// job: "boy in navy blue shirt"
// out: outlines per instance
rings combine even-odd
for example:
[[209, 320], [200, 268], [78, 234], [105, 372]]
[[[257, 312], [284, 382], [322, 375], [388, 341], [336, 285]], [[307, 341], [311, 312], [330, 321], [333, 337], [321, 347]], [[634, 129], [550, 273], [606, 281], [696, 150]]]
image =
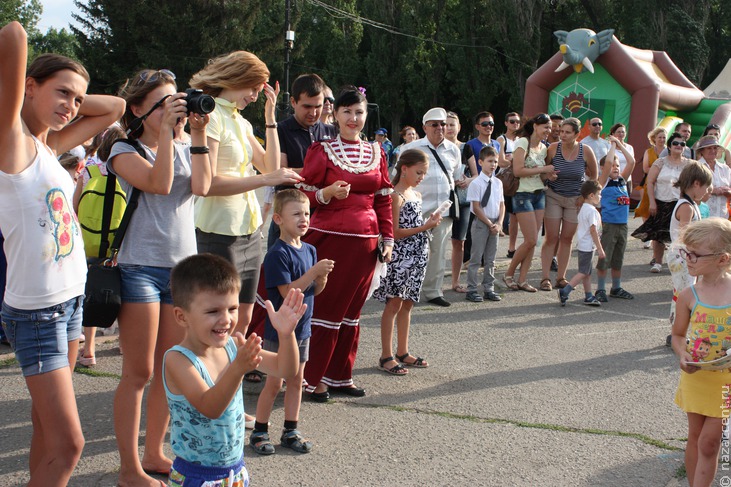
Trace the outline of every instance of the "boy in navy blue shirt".
[[[310, 215], [309, 200], [305, 194], [295, 189], [285, 189], [276, 194], [273, 206], [273, 222], [280, 228], [280, 237], [268, 251], [263, 262], [263, 274], [268, 297], [276, 311], [291, 288], [302, 289], [307, 310], [298, 323], [295, 332], [300, 354], [300, 366], [295, 376], [285, 378], [287, 385], [284, 401], [284, 428], [281, 438], [281, 445], [303, 454], [311, 451], [312, 443], [304, 439], [297, 429], [305, 364], [308, 359], [312, 312], [314, 304], [314, 297], [323, 290], [327, 282], [327, 277], [334, 267], [334, 261], [327, 259], [317, 261], [316, 248], [301, 240], [309, 228]], [[250, 437], [250, 443], [256, 453], [267, 455], [276, 453], [268, 434], [268, 424], [274, 401], [282, 386], [282, 379], [269, 375], [257, 403], [255, 428]], [[278, 348], [278, 336], [267, 315], [262, 349], [276, 352]]]

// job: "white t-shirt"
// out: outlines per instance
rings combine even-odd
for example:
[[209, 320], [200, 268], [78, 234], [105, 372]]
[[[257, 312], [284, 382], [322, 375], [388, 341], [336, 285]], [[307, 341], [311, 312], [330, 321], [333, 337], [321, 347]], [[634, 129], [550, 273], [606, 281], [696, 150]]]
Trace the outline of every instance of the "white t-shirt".
[[578, 215], [577, 242], [577, 249], [584, 252], [590, 252], [596, 249], [590, 230], [592, 226], [595, 226], [598, 235], [601, 235], [601, 218], [597, 209], [592, 205], [588, 203], [583, 203]]
[[[588, 136], [581, 140], [581, 143], [585, 144], [591, 148], [596, 158], [597, 163], [606, 155], [611, 147], [611, 144], [607, 140], [602, 138], [594, 139], [590, 136]], [[619, 150], [615, 152], [619, 154]]]
[[11, 307], [23, 310], [35, 310], [57, 305], [84, 294], [87, 268], [84, 246], [78, 221], [72, 206], [74, 187], [73, 180], [46, 146], [34, 138], [37, 156], [30, 166], [19, 174], [7, 174], [0, 171], [0, 225], [5, 239], [4, 248], [8, 261], [7, 280], [4, 301]]

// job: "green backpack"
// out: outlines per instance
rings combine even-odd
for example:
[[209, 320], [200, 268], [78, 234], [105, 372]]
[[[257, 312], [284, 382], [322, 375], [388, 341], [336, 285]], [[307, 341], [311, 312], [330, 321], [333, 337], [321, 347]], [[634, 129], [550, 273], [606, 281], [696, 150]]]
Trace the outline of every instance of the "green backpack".
[[[110, 243], [114, 239], [115, 233], [118, 228], [126, 209], [126, 195], [119, 184], [115, 175], [110, 173], [105, 177], [101, 172], [98, 165], [90, 164], [86, 168], [90, 178], [84, 188], [79, 201], [77, 214], [81, 229], [87, 257], [93, 257], [106, 258]], [[105, 200], [109, 202], [107, 210], [110, 214], [107, 233], [103, 234], [103, 225], [105, 205]]]

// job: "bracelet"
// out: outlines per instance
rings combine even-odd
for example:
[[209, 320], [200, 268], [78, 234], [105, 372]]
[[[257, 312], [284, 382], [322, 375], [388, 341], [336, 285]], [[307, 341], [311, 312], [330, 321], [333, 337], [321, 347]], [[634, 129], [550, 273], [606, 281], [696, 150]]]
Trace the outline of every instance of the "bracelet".
[[265, 127], [268, 129], [275, 129], [277, 128], [277, 124], [276, 122], [272, 124], [265, 124]]
[[190, 153], [191, 155], [200, 154], [208, 154], [209, 152], [209, 147], [207, 146], [191, 146], [190, 149]]

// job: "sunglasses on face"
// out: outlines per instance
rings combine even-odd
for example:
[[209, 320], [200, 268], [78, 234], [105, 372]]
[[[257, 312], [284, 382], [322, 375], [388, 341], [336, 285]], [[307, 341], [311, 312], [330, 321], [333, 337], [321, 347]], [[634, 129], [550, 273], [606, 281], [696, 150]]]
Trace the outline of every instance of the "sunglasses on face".
[[683, 141], [679, 141], [675, 140], [676, 141], [672, 141], [671, 144], [673, 146], [678, 146], [685, 147], [686, 145], [687, 144]]
[[171, 80], [176, 80], [176, 75], [171, 71], [167, 69], [162, 69], [154, 71], [154, 70], [144, 72], [140, 74], [140, 80], [143, 82], [139, 84], [154, 82], [163, 77], [169, 78]]
[[682, 258], [687, 261], [694, 264], [700, 258], [723, 255], [723, 253], [719, 253], [703, 254], [704, 255], [693, 253], [695, 252], [690, 252], [685, 249], [679, 249], [679, 252]]
[[326, 102], [333, 104], [335, 100], [334, 99], [333, 97], [325, 97], [324, 100]]
[[520, 122], [520, 120], [508, 120], [508, 123], [513, 124], [519, 124]]
[[446, 122], [431, 122], [426, 125], [433, 128], [441, 127], [445, 127], [446, 126]]
[[601, 126], [604, 124], [601, 122], [592, 122], [591, 125], [594, 126]]
[[482, 122], [481, 121], [480, 126], [484, 127], [491, 126], [491, 127], [495, 125], [494, 122], [486, 121], [487, 122]]

